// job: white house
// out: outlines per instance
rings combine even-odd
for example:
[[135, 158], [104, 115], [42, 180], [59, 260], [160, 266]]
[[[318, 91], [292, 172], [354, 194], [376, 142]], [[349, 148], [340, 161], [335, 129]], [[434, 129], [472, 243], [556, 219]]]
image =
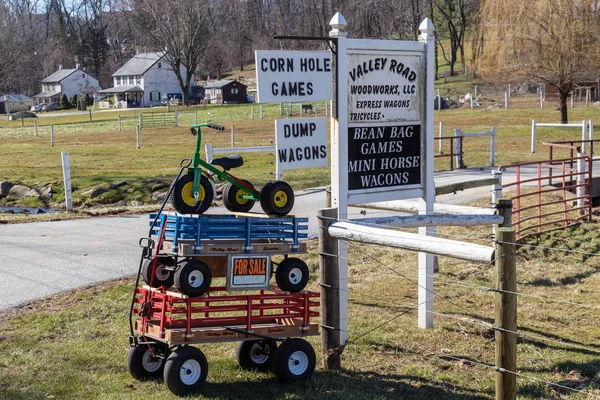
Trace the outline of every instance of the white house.
[[[99, 94], [113, 94], [115, 99], [114, 103], [116, 107], [147, 107], [154, 103], [159, 103], [163, 99], [182, 96], [182, 92], [175, 73], [164, 57], [164, 52], [138, 53], [111, 76], [113, 76], [114, 87], [100, 91]], [[181, 76], [185, 76], [186, 70], [182, 65], [181, 70]]]
[[59, 102], [64, 93], [70, 101], [72, 95], [84, 96], [86, 93], [92, 95], [102, 89], [100, 88], [99, 81], [80, 68], [78, 63], [75, 69], [64, 69], [62, 65], [59, 66], [59, 70], [42, 80], [42, 92], [33, 96], [37, 104], [46, 103]]

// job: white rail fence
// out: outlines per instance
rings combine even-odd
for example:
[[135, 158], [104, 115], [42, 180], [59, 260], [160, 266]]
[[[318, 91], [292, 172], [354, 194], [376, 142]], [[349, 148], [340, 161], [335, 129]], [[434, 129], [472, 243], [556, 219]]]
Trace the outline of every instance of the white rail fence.
[[582, 153], [586, 154], [586, 144], [585, 140], [587, 135], [588, 140], [593, 140], [593, 120], [584, 120], [580, 123], [572, 123], [568, 124], [556, 123], [538, 123], [534, 120], [532, 120], [531, 131], [531, 153], [536, 153], [536, 146], [537, 128], [542, 127], [567, 128], [581, 128], [582, 135], [581, 137], [582, 143], [582, 147], [581, 149]]

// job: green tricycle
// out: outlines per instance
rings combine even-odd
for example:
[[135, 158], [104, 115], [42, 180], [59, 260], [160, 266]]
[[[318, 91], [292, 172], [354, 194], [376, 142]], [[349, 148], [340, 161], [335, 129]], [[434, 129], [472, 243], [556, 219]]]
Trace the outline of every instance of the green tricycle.
[[[200, 158], [201, 140], [201, 127], [206, 127], [218, 130], [224, 130], [223, 126], [210, 123], [199, 123], [190, 126], [191, 133], [197, 137], [195, 151], [191, 163], [181, 169], [189, 166], [187, 174], [180, 174], [174, 183], [172, 189], [171, 202], [176, 211], [182, 214], [202, 214], [211, 206], [214, 196], [214, 190], [215, 176], [219, 181], [227, 182], [223, 190], [223, 203], [228, 210], [234, 212], [247, 212], [251, 210], [258, 199], [263, 210], [267, 215], [284, 216], [291, 211], [294, 204], [294, 194], [290, 185], [283, 181], [269, 181], [260, 192], [248, 181], [233, 176], [228, 171], [243, 165], [243, 159], [239, 154], [213, 159], [210, 164]], [[221, 167], [221, 170], [215, 167]]]

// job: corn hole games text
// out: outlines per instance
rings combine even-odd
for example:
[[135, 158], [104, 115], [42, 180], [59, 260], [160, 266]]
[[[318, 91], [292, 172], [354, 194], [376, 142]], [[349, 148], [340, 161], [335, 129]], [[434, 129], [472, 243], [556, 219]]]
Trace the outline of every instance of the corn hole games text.
[[319, 100], [329, 100], [333, 99], [332, 84], [333, 79], [331, 53], [324, 51], [279, 51], [257, 50], [255, 54], [257, 81], [257, 91], [258, 101], [262, 103], [269, 102], [291, 102]]
[[414, 53], [366, 51], [355, 50], [348, 52], [348, 191], [358, 193], [372, 190], [395, 190], [406, 187], [419, 187], [422, 183], [422, 154], [423, 144], [421, 132], [422, 107], [422, 56]]
[[278, 171], [325, 166], [329, 166], [327, 141], [326, 117], [320, 117], [318, 118], [301, 118], [282, 120], [275, 120], [277, 161], [278, 165]]
[[271, 260], [269, 255], [228, 255], [227, 281], [226, 290], [264, 289], [268, 287], [271, 274]]

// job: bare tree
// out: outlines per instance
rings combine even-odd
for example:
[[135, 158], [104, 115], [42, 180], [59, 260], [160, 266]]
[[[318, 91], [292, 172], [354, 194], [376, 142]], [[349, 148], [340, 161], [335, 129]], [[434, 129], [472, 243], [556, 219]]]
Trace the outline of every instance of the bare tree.
[[514, 81], [520, 79], [528, 79], [554, 87], [559, 91], [560, 99], [561, 122], [568, 123], [567, 104], [568, 96], [577, 81], [582, 79], [597, 78], [600, 67], [600, 49], [598, 45], [600, 40], [599, 5], [598, 0], [541, 0], [533, 2], [525, 0], [507, 0], [500, 2], [488, 0], [483, 4], [481, 15], [481, 28], [485, 42], [480, 47], [482, 51], [478, 58], [478, 71], [481, 75], [497, 80]]
[[188, 104], [189, 91], [193, 75], [200, 64], [211, 39], [213, 21], [211, 15], [211, 3], [207, 0], [135, 0], [133, 4], [133, 14], [140, 34], [145, 36], [154, 48], [165, 51], [165, 59], [175, 73], [182, 92], [184, 104]]

